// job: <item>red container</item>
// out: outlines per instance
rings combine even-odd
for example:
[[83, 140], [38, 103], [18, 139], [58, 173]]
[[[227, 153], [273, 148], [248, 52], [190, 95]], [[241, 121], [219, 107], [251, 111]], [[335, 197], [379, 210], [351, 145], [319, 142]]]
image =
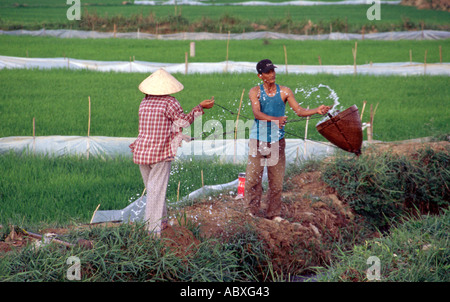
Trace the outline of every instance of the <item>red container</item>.
[[246, 174], [244, 173], [239, 173], [238, 180], [239, 180], [238, 184], [237, 195], [240, 197], [244, 197], [245, 189], [245, 178]]

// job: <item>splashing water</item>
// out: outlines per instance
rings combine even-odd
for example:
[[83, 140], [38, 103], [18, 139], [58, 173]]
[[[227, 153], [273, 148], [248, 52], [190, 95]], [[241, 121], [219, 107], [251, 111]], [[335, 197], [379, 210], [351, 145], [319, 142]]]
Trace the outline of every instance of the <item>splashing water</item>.
[[[293, 94], [301, 93], [303, 98], [307, 103], [316, 107], [323, 104], [328, 106], [331, 99], [334, 103], [328, 113], [332, 115], [332, 116], [340, 112], [343, 108], [340, 104], [338, 95], [334, 90], [327, 85], [323, 84], [318, 84], [320, 85], [314, 87], [308, 88], [296, 88]], [[318, 121], [317, 125], [329, 119], [328, 115], [326, 115]], [[326, 97], [322, 97], [321, 94], [323, 91], [322, 87], [328, 90], [328, 96], [325, 92]], [[302, 107], [306, 108], [307, 107], [302, 103], [306, 102], [298, 102]]]

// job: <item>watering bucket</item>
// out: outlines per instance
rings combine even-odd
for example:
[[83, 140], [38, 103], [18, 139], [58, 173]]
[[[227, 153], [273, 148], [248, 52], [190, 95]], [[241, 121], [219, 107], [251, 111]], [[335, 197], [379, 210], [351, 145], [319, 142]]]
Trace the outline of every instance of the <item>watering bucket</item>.
[[244, 197], [245, 187], [245, 178], [246, 174], [244, 173], [239, 173], [238, 180], [239, 180], [238, 185], [237, 193], [238, 197]]
[[357, 107], [354, 105], [334, 116], [330, 115], [330, 119], [316, 126], [319, 133], [336, 146], [346, 151], [359, 155], [361, 154], [362, 138], [362, 125]]

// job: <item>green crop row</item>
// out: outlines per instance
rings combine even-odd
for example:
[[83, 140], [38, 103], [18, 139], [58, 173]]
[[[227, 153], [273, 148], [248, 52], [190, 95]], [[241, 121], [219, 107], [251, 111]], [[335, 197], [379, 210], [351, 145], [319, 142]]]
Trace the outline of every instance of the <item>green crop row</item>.
[[[109, 61], [126, 61], [134, 60], [152, 62], [175, 63], [185, 63], [185, 52], [190, 52], [190, 41], [121, 39], [63, 39], [51, 37], [11, 36], [0, 35], [0, 55], [24, 57], [66, 57], [78, 59]], [[318, 41], [310, 40], [304, 41], [282, 40], [233, 40], [228, 43], [224, 40], [204, 40], [195, 42], [195, 57], [188, 57], [188, 62], [224, 62], [227, 58], [231, 61], [257, 62], [264, 58], [269, 58], [280, 66], [285, 64], [284, 45], [286, 50], [288, 64], [295, 65], [353, 65], [354, 61], [352, 51], [356, 41]], [[424, 62], [426, 52], [426, 63], [448, 62], [448, 51], [450, 47], [450, 39], [445, 40], [429, 40], [419, 41], [413, 40], [385, 41], [363, 40], [357, 41], [357, 51], [356, 64], [363, 64], [389, 62]]]
[[420, 10], [414, 7], [398, 5], [381, 5], [381, 20], [368, 21], [367, 12], [370, 5], [293, 6], [153, 6], [112, 4], [104, 5], [81, 5], [81, 20], [68, 21], [67, 12], [70, 6], [55, 2], [40, 6], [29, 3], [5, 3], [0, 9], [0, 29], [39, 29], [44, 27], [48, 29], [55, 29], [67, 28], [104, 31], [112, 31], [115, 24], [118, 31], [136, 31], [139, 27], [142, 32], [160, 33], [190, 31], [227, 32], [237, 32], [261, 30], [268, 30], [293, 33], [310, 34], [337, 32], [361, 32], [363, 25], [367, 31], [378, 31], [434, 29], [448, 30], [448, 12], [431, 10]]
[[[52, 70], [5, 70], [0, 70], [0, 137], [15, 136], [31, 136], [33, 132], [32, 122], [35, 117], [36, 136], [61, 135], [87, 135], [89, 114], [88, 98], [91, 98], [91, 113], [90, 136], [136, 137], [138, 133], [138, 110], [142, 95], [137, 88], [139, 84], [147, 75], [140, 73], [105, 73], [82, 70], [76, 71], [62, 69]], [[287, 75], [279, 73], [277, 79], [278, 83], [290, 87], [295, 94], [298, 102], [304, 107], [314, 108], [321, 104], [334, 105], [334, 100], [330, 92], [335, 92], [340, 103], [336, 108], [343, 109], [356, 104], [361, 110], [364, 99], [367, 103], [362, 121], [367, 122], [369, 118], [369, 106], [379, 104], [375, 113], [374, 124], [374, 140], [392, 141], [445, 134], [449, 129], [448, 121], [449, 111], [447, 104], [450, 87], [446, 76], [373, 76], [355, 75], [337, 76], [324, 74], [314, 75]], [[215, 96], [217, 106], [205, 111], [201, 121], [218, 120], [225, 132], [227, 120], [236, 121], [242, 92], [245, 89], [240, 116], [240, 121], [253, 120], [253, 115], [248, 98], [249, 89], [261, 82], [255, 74], [229, 74], [191, 75], [175, 74], [186, 88], [175, 95], [187, 113], [202, 100]], [[304, 138], [305, 122], [300, 121], [287, 124], [286, 129], [288, 138]], [[325, 140], [315, 129], [318, 119], [309, 121], [308, 138], [315, 140]], [[292, 120], [298, 118], [288, 107], [285, 114]]]

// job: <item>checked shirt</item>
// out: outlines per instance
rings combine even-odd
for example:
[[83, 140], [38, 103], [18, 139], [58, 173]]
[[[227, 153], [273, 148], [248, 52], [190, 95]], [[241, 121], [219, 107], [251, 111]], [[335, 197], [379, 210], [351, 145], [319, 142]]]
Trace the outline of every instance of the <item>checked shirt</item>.
[[188, 127], [194, 120], [198, 116], [203, 114], [203, 108], [199, 105], [193, 108], [190, 113], [185, 114], [179, 102], [174, 97], [167, 95], [161, 96], [147, 95], [141, 102], [139, 109], [139, 133], [137, 139], [129, 146], [133, 154], [133, 160], [135, 164], [144, 165], [152, 164], [163, 161], [170, 161], [174, 159], [177, 149], [180, 145], [182, 136], [181, 131], [181, 127]]

